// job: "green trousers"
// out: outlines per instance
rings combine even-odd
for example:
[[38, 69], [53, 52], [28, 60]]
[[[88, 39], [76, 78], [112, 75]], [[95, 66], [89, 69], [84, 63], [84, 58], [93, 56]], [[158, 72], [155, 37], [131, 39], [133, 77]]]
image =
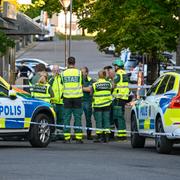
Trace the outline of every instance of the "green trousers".
[[[65, 125], [69, 126], [70, 124], [71, 119], [72, 117], [72, 113], [74, 117], [74, 126], [82, 126], [81, 117], [82, 119], [82, 108], [64, 108], [64, 125], [67, 126]], [[65, 126], [64, 131], [64, 133], [70, 133], [70, 128], [66, 128]], [[75, 133], [82, 133], [82, 130], [80, 129], [75, 129]]]
[[92, 127], [92, 123], [91, 119], [92, 113], [92, 102], [90, 101], [84, 101], [83, 104], [83, 110], [85, 115], [86, 121], [86, 127]]
[[124, 112], [121, 106], [113, 106], [113, 117], [114, 123], [116, 120], [117, 124], [117, 129], [120, 130], [125, 130], [126, 129], [126, 125], [124, 116]]
[[[96, 111], [94, 112], [94, 116], [96, 123], [96, 128], [104, 129], [109, 130], [110, 126], [110, 111]], [[96, 134], [101, 134], [104, 132], [102, 131], [98, 131], [97, 129]]]
[[[63, 104], [55, 104], [54, 107], [56, 113], [57, 119], [57, 124], [59, 125], [63, 125], [64, 123], [64, 119], [63, 121], [64, 115], [64, 109]], [[58, 129], [62, 129], [64, 128], [58, 127]]]

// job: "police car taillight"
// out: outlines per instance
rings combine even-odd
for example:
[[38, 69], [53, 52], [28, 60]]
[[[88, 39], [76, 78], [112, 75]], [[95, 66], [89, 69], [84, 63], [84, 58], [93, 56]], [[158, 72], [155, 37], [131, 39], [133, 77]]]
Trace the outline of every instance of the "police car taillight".
[[170, 103], [169, 108], [180, 108], [180, 93], [178, 93], [178, 95], [172, 99]]

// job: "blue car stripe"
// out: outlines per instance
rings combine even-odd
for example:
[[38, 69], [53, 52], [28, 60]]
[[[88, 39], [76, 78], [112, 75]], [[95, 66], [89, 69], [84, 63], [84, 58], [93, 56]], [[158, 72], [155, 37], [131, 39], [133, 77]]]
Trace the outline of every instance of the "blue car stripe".
[[[14, 120], [22, 121], [24, 121], [24, 118], [6, 118], [5, 125], [6, 128], [10, 128], [14, 129], [19, 128], [24, 128], [24, 123], [20, 122], [13, 122]], [[12, 122], [10, 121], [7, 120], [13, 120]]]

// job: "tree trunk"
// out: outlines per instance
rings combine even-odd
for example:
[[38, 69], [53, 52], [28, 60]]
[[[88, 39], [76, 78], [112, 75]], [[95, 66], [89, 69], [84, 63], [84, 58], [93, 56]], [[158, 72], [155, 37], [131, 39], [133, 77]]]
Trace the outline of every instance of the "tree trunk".
[[[85, 36], [85, 30], [86, 29], [82, 28], [82, 36]], [[83, 11], [82, 13], [82, 19], [86, 18], [85, 17], [85, 13]]]
[[158, 75], [158, 66], [157, 55], [156, 51], [154, 51], [149, 55], [148, 62], [148, 69], [147, 80], [147, 84], [151, 84], [150, 85], [157, 79]]
[[[176, 50], [176, 65], [179, 66], [180, 66], [180, 36], [179, 34], [178, 42]], [[178, 8], [179, 24], [180, 24], [180, 8]]]
[[180, 66], [180, 37], [179, 37], [177, 46], [176, 55], [176, 65], [179, 66]]

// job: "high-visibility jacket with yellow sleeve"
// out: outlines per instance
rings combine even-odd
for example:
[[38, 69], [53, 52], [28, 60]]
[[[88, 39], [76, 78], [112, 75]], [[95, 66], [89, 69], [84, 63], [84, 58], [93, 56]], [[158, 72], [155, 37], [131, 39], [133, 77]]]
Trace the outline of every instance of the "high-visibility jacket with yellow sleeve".
[[112, 84], [108, 81], [104, 79], [99, 79], [97, 82], [93, 83], [93, 103], [92, 103], [94, 108], [99, 108], [103, 107], [110, 106], [112, 102], [112, 97], [111, 92], [112, 88]]
[[49, 83], [51, 86], [54, 93], [54, 96], [51, 100], [52, 103], [57, 104], [63, 104], [63, 100], [62, 96], [63, 92], [63, 86], [61, 80], [61, 76], [59, 75], [57, 75], [55, 76], [51, 78], [50, 77]]
[[49, 90], [50, 86], [47, 82], [47, 84], [36, 83], [34, 87], [31, 89], [31, 93], [32, 97], [33, 97], [44, 100], [45, 101], [50, 103], [51, 99], [51, 96]]
[[126, 87], [125, 89], [123, 86], [128, 86], [128, 77], [125, 71], [121, 69], [119, 69], [116, 73], [117, 76], [118, 74], [120, 78], [119, 83], [118, 81], [115, 85], [115, 87], [113, 91], [113, 97], [116, 98], [126, 100], [128, 100], [129, 96], [129, 88]]
[[75, 68], [69, 68], [63, 72], [62, 73], [61, 75], [63, 87], [63, 97], [66, 98], [78, 98], [83, 97], [82, 82], [82, 75], [81, 71]]

